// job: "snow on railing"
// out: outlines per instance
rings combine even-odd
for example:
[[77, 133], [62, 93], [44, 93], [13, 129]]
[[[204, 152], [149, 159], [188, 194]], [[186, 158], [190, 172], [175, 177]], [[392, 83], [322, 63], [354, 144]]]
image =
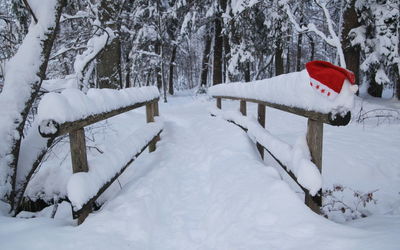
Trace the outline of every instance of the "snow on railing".
[[[39, 104], [38, 117], [40, 135], [52, 138], [69, 133], [73, 174], [68, 182], [67, 193], [73, 209], [73, 217], [78, 219], [78, 224], [82, 223], [91, 211], [94, 202], [148, 146], [151, 153], [156, 149], [156, 142], [160, 139], [159, 135], [162, 131], [162, 123], [154, 122], [154, 117], [159, 115], [158, 105], [159, 93], [157, 87], [145, 87], [141, 88], [131, 88], [119, 90], [103, 89], [90, 89], [86, 95], [78, 90], [65, 90], [61, 94], [53, 93], [46, 94]], [[110, 152], [106, 152], [95, 160], [88, 164], [86, 150], [84, 127], [119, 114], [138, 108], [146, 105], [146, 119], [149, 124], [135, 132], [130, 136], [126, 138]]]
[[220, 84], [209, 88], [209, 94], [214, 97], [221, 97], [227, 99], [247, 99], [252, 102], [263, 103], [268, 106], [317, 120], [321, 120], [324, 123], [335, 125], [346, 125], [350, 120], [350, 111], [354, 104], [354, 94], [347, 86], [343, 86], [342, 90], [338, 96], [333, 100], [327, 98], [310, 87], [310, 77], [305, 69], [304, 71], [286, 74], [267, 79], [256, 81], [249, 83], [239, 83]]
[[86, 94], [76, 89], [67, 89], [60, 93], [49, 93], [45, 95], [39, 104], [37, 119], [39, 123], [39, 132], [44, 137], [52, 137], [68, 133], [71, 129], [71, 126], [86, 126], [99, 121], [144, 105], [148, 102], [153, 101], [159, 98], [159, 90], [155, 87], [144, 87], [140, 88], [128, 88], [120, 90], [108, 89], [90, 89]]
[[[314, 212], [319, 213], [322, 202], [321, 192], [322, 182], [322, 155], [323, 123], [338, 126], [343, 126], [348, 124], [351, 118], [351, 112], [354, 102], [354, 92], [351, 86], [345, 81], [340, 93], [334, 98], [328, 98], [317, 91], [310, 86], [310, 77], [306, 71], [300, 71], [249, 83], [238, 83], [220, 84], [209, 88], [209, 94], [217, 100], [217, 110], [210, 111], [213, 116], [218, 116], [239, 126], [246, 131], [256, 142], [262, 158], [264, 158], [265, 149], [305, 192], [305, 202]], [[270, 134], [265, 128], [265, 106], [278, 109], [308, 118], [307, 134], [305, 140], [300, 140], [293, 146], [287, 144]], [[222, 112], [222, 99], [240, 100], [240, 115], [236, 112]], [[246, 117], [246, 102], [258, 103], [258, 125]]]

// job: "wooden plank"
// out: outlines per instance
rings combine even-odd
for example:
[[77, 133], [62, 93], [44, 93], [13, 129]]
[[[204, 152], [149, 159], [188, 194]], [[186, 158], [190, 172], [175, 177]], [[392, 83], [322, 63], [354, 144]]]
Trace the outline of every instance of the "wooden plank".
[[[80, 128], [80, 129], [70, 132], [69, 135], [70, 143], [71, 157], [73, 173], [86, 172], [88, 172], [88, 165], [87, 161], [86, 148], [84, 128]], [[88, 215], [92, 210], [91, 206], [87, 206], [81, 213], [77, 218], [78, 220], [78, 225], [79, 225], [85, 220]]]
[[146, 148], [153, 142], [155, 141], [157, 136], [158, 136], [162, 133], [161, 129], [153, 138], [150, 142], [143, 147], [138, 153], [134, 155], [128, 163], [123, 166], [119, 172], [106, 183], [104, 185], [102, 188], [100, 188], [96, 195], [89, 200], [88, 202], [83, 205], [81, 209], [77, 210], [78, 211], [73, 210], [73, 215], [74, 219], [78, 218], [84, 214], [87, 210], [92, 208], [92, 205], [97, 199], [114, 181], [126, 170], [129, 165], [133, 163], [136, 158], [142, 153], [143, 153]]
[[[154, 107], [153, 103], [148, 103], [150, 104], [146, 104], [146, 119], [147, 123], [155, 122], [154, 121]], [[150, 153], [155, 151], [156, 149], [156, 141], [153, 141], [149, 146], [149, 151]]]
[[242, 115], [246, 116], [247, 114], [247, 108], [246, 101], [241, 100], [240, 103], [240, 111], [242, 114]]
[[[258, 104], [258, 110], [257, 108], [258, 114], [258, 121], [260, 125], [264, 128], [265, 128], [265, 122], [266, 106], [262, 104]], [[260, 144], [257, 141], [257, 148], [259, 152], [262, 159], [264, 159], [264, 147]]]
[[222, 107], [222, 99], [218, 97], [216, 99], [216, 105], [218, 109], [221, 109]]
[[249, 98], [242, 98], [227, 96], [212, 96], [217, 99], [217, 108], [218, 106], [218, 99], [225, 99], [238, 100], [255, 103], [261, 104], [267, 106], [285, 111], [291, 113], [309, 118], [318, 121], [331, 125], [338, 126], [343, 126], [347, 125], [350, 121], [351, 117], [351, 111], [348, 112], [344, 115], [329, 113], [327, 114], [314, 111], [305, 110], [300, 108], [287, 106], [279, 104], [272, 103]]
[[[310, 152], [312, 161], [316, 166], [322, 175], [322, 161], [323, 139], [323, 123], [321, 122], [310, 119], [308, 119], [307, 134], [306, 138], [307, 142]], [[322, 196], [319, 204], [309, 203], [310, 199], [310, 194], [306, 193], [305, 201], [308, 206], [316, 213], [320, 213], [320, 208], [322, 205]]]
[[88, 116], [79, 120], [67, 122], [60, 124], [52, 120], [43, 121], [39, 126], [39, 133], [44, 137], [55, 137], [69, 133], [78, 129], [109, 118], [131, 110], [144, 106], [150, 103], [158, 102], [159, 98], [154, 99], [149, 101], [137, 103], [133, 105], [98, 114]]

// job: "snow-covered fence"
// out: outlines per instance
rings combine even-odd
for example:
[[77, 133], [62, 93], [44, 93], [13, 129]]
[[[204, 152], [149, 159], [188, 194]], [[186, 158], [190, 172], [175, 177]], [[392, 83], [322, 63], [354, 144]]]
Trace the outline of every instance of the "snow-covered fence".
[[[305, 202], [314, 212], [319, 213], [322, 202], [321, 190], [322, 184], [322, 156], [323, 134], [323, 123], [338, 126], [345, 126], [350, 122], [351, 116], [350, 110], [353, 104], [353, 94], [345, 88], [334, 100], [330, 100], [312, 89], [309, 85], [309, 77], [306, 71], [301, 71], [250, 83], [233, 83], [214, 86], [209, 89], [209, 94], [216, 99], [217, 109], [211, 112], [213, 116], [218, 116], [241, 127], [255, 140], [262, 158], [264, 158], [264, 149], [268, 152], [288, 174], [301, 188], [305, 194]], [[265, 128], [265, 118], [266, 106], [308, 118], [307, 134], [305, 140], [300, 140], [293, 146], [287, 144], [270, 134]], [[222, 99], [236, 100], [240, 101], [240, 113], [236, 111], [222, 111]], [[246, 117], [246, 102], [258, 103], [257, 123]]]
[[[39, 133], [44, 137], [56, 137], [65, 134], [69, 134], [73, 174], [67, 185], [68, 198], [71, 203], [74, 217], [80, 225], [92, 210], [93, 203], [124, 171], [148, 146], [150, 153], [154, 151], [162, 129], [162, 124], [154, 121], [154, 117], [159, 115], [158, 105], [159, 93], [157, 87], [144, 87], [142, 88], [132, 88], [120, 90], [104, 89], [90, 89], [86, 95], [78, 90], [66, 90], [61, 93], [50, 93], [44, 96], [39, 105], [38, 113], [39, 125]], [[106, 152], [89, 165], [87, 159], [84, 127], [119, 114], [138, 108], [146, 106], [146, 119], [148, 124], [143, 128], [137, 130], [122, 141], [120, 147], [114, 149], [110, 152]]]

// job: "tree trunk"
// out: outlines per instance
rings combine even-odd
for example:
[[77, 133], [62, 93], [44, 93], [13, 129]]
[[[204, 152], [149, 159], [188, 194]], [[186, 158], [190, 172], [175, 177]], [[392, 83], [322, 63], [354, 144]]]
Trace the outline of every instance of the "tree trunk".
[[201, 85], [202, 87], [206, 87], [207, 85], [207, 81], [209, 66], [209, 59], [210, 55], [212, 38], [211, 38], [210, 34], [207, 33], [205, 37], [205, 43], [202, 61], [201, 74]]
[[395, 71], [395, 76], [397, 80], [396, 80], [394, 84], [395, 84], [395, 90], [394, 94], [398, 101], [399, 99], [400, 101], [400, 68], [397, 64], [397, 69], [395, 69], [396, 73]]
[[303, 34], [301, 33], [299, 33], [298, 36], [297, 48], [296, 63], [296, 71], [300, 71], [301, 70], [301, 66], [303, 65], [301, 65], [302, 49], [302, 42]]
[[284, 72], [288, 73], [290, 72], [290, 68], [291, 64], [290, 66], [291, 57], [290, 53], [291, 47], [291, 36], [289, 33], [287, 36], [287, 41], [286, 39], [287, 44], [286, 59], [286, 71]]
[[[161, 68], [159, 63], [158, 63], [155, 69], [156, 79], [157, 84], [157, 88], [161, 91], [162, 87], [162, 81]], [[161, 57], [160, 41], [156, 41], [155, 46], [155, 53]]]
[[131, 75], [130, 64], [131, 64], [130, 61], [131, 61], [129, 56], [127, 56], [126, 61], [126, 69], [125, 67], [126, 72], [125, 83], [125, 88], [128, 88], [134, 86], [131, 83], [131, 77], [130, 73]]
[[376, 73], [373, 68], [370, 73], [367, 73], [367, 78], [369, 81], [369, 86], [367, 90], [368, 92], [371, 96], [381, 98], [382, 96], [383, 90], [383, 86], [382, 84], [378, 84], [375, 80], [375, 77]]
[[174, 86], [173, 82], [174, 68], [175, 61], [177, 49], [177, 46], [175, 45], [173, 45], [172, 53], [169, 68], [169, 86], [168, 91], [170, 95], [173, 95], [174, 93]]
[[213, 85], [214, 85], [222, 83], [222, 62], [223, 40], [221, 36], [221, 32], [222, 28], [221, 25], [221, 21], [217, 18], [215, 21], [215, 26], [214, 45], [213, 66]]
[[351, 40], [349, 36], [351, 29], [355, 28], [360, 26], [355, 8], [355, 4], [356, 0], [352, 0], [350, 3], [346, 4], [343, 14], [343, 20], [342, 35], [341, 42], [344, 54], [347, 69], [348, 69], [354, 73], [357, 81], [359, 81], [360, 59], [360, 49], [357, 47], [351, 46]]
[[110, 88], [115, 89], [122, 88], [121, 69], [121, 61], [120, 63], [121, 55], [121, 46], [119, 38], [115, 37], [109, 45], [106, 45], [104, 49], [100, 54], [97, 59], [97, 72], [98, 84], [99, 88]]
[[106, 45], [104, 49], [100, 54], [97, 59], [97, 75], [99, 88], [114, 88], [112, 89], [122, 88], [122, 80], [121, 57], [121, 44], [119, 34], [119, 27], [118, 23], [116, 19], [118, 15], [119, 11], [119, 6], [117, 2], [110, 0], [101, 0], [100, 4], [99, 13], [99, 18], [101, 23], [104, 28], [109, 28], [113, 31], [115, 36], [110, 43]]
[[146, 85], [146, 86], [150, 86], [150, 81], [152, 73], [152, 70], [150, 69], [147, 74]]
[[165, 70], [164, 69], [164, 51], [163, 44], [161, 44], [161, 75], [163, 90], [164, 99], [164, 103], [167, 103], [167, 85], [164, 75]]
[[[213, 66], [213, 85], [219, 84], [223, 82], [222, 61], [223, 51], [223, 47], [222, 24], [222, 16], [221, 9], [219, 9], [216, 15], [214, 23], [215, 27], [214, 28], [214, 45]], [[220, 3], [225, 1], [227, 0], [221, 0]]]
[[[223, 54], [223, 61], [224, 69], [223, 78], [223, 82], [229, 82], [231, 78], [231, 77], [228, 71], [228, 68], [230, 60], [231, 48], [229, 38], [227, 31], [222, 35], [224, 49]], [[228, 12], [227, 11], [227, 0], [219, 0], [220, 4], [221, 11], [224, 13]], [[233, 15], [231, 12], [230, 14], [231, 18]]]
[[245, 78], [245, 82], [250, 82], [251, 80], [250, 64], [250, 62], [248, 61], [246, 62], [245, 63], [245, 70], [244, 74]]
[[283, 51], [281, 41], [279, 37], [276, 43], [275, 56], [275, 76], [277, 76], [283, 74], [284, 74], [284, 64], [282, 56]]

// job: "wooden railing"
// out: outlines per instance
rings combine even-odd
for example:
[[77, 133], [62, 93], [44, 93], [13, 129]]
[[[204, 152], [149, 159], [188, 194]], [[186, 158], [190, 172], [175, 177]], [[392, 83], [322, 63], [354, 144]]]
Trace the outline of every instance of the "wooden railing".
[[[89, 169], [87, 160], [85, 136], [84, 127], [134, 109], [144, 106], [146, 107], [146, 117], [147, 123], [154, 122], [154, 117], [159, 115], [158, 103], [159, 97], [148, 101], [136, 103], [135, 104], [106, 112], [91, 115], [81, 119], [62, 123], [58, 123], [53, 120], [44, 120], [39, 126], [39, 132], [44, 137], [55, 137], [66, 134], [69, 134], [72, 165], [73, 173], [88, 172]], [[94, 203], [99, 196], [117, 179], [134, 160], [148, 147], [150, 152], [156, 151], [156, 142], [160, 139], [161, 129], [154, 136], [138, 153], [134, 153], [129, 161], [112, 177], [99, 189], [97, 193], [78, 209], [72, 206], [73, 215], [74, 219], [78, 219], [78, 225], [83, 222], [91, 211]]]
[[[254, 99], [234, 97], [230, 96], [213, 96], [216, 100], [216, 105], [218, 109], [222, 109], [222, 99], [237, 100], [241, 101], [239, 110], [242, 115], [246, 116], [247, 112], [246, 102], [249, 102], [258, 104], [257, 113], [258, 122], [264, 129], [265, 127], [266, 106], [274, 108], [308, 118], [306, 139], [311, 155], [311, 160], [316, 166], [321, 174], [322, 176], [322, 158], [323, 136], [323, 123], [336, 126], [345, 126], [350, 122], [351, 114], [349, 111], [345, 115], [329, 113], [323, 113], [305, 110], [301, 108], [287, 106]], [[264, 150], [268, 152], [272, 157], [283, 169], [299, 186], [305, 192], [305, 204], [311, 208], [314, 212], [319, 213], [322, 203], [322, 194], [321, 190], [314, 196], [310, 195], [309, 191], [298, 182], [296, 176], [284, 165], [280, 159], [271, 153], [271, 150], [261, 144], [257, 140], [257, 148], [263, 160], [264, 158]], [[233, 121], [229, 120], [231, 122], [239, 126], [246, 131], [248, 130]]]

